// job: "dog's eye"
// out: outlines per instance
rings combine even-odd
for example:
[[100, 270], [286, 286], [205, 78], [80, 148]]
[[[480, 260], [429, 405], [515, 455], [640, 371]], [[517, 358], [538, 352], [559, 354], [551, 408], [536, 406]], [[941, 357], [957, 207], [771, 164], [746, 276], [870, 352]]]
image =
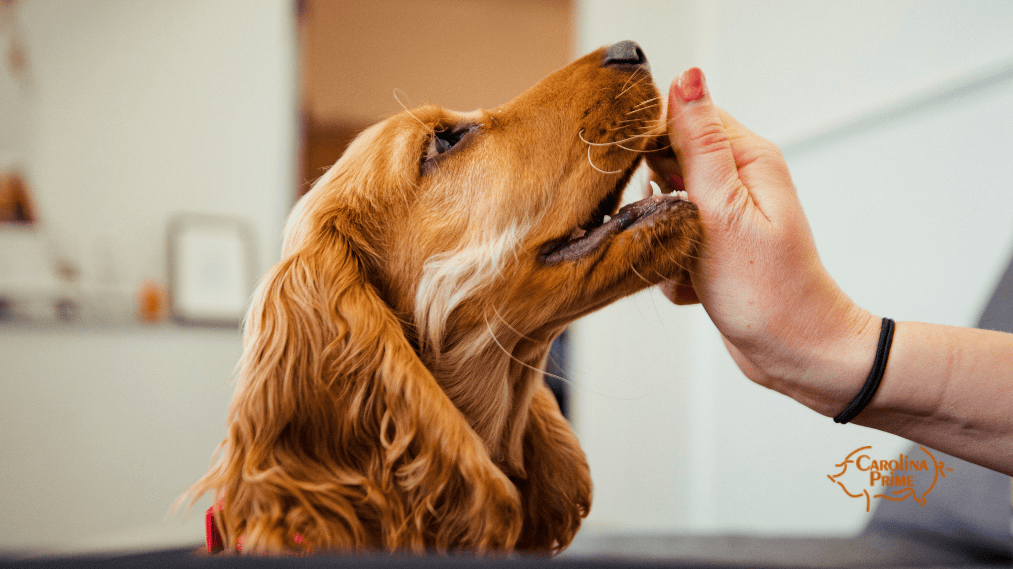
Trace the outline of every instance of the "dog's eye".
[[450, 129], [439, 131], [434, 131], [427, 148], [424, 160], [428, 161], [449, 151], [459, 143], [465, 135], [474, 130], [474, 126], [469, 126], [462, 128]]

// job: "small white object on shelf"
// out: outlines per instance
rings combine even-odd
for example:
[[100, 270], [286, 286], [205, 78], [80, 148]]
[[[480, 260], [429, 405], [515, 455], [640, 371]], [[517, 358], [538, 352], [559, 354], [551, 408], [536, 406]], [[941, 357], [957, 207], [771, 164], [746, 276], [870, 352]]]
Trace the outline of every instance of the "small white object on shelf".
[[172, 317], [183, 324], [216, 325], [238, 325], [245, 313], [253, 287], [254, 278], [252, 232], [243, 220], [235, 218], [187, 214], [176, 217], [169, 225], [169, 292]]

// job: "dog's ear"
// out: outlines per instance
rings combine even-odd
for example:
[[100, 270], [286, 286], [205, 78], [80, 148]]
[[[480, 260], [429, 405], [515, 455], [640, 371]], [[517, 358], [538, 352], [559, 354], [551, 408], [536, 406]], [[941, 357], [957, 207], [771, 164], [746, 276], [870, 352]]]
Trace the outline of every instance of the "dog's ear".
[[332, 228], [302, 240], [261, 282], [247, 317], [244, 352], [229, 416], [229, 429], [215, 465], [191, 490], [191, 496], [212, 490], [220, 504], [218, 519], [227, 547], [241, 539], [244, 550], [265, 551], [313, 548], [447, 549], [456, 545], [478, 550], [512, 548], [521, 530], [521, 505], [516, 488], [491, 460], [480, 438], [448, 399], [405, 338], [399, 321], [363, 275], [362, 260], [345, 236]]
[[573, 431], [562, 414], [551, 390], [544, 383], [539, 386], [530, 406], [528, 423], [524, 438], [524, 449], [526, 478], [518, 483], [525, 507], [525, 523], [517, 548], [558, 553], [570, 544], [590, 509], [592, 494], [592, 482], [586, 458]]

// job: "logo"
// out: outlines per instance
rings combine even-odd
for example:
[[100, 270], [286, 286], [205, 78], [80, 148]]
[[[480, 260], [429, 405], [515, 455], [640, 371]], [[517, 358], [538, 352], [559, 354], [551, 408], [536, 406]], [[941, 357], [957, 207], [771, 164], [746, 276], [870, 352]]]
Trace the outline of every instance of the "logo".
[[870, 511], [872, 498], [881, 498], [892, 501], [912, 499], [921, 506], [925, 505], [926, 498], [948, 471], [952, 473], [952, 468], [946, 467], [944, 461], [937, 461], [930, 451], [923, 447], [919, 447], [924, 456], [916, 452], [911, 457], [902, 453], [895, 459], [885, 459], [874, 457], [871, 445], [859, 448], [847, 455], [844, 461], [835, 466], [841, 470], [836, 474], [827, 476], [830, 481], [838, 485], [850, 498], [865, 498], [866, 512]]

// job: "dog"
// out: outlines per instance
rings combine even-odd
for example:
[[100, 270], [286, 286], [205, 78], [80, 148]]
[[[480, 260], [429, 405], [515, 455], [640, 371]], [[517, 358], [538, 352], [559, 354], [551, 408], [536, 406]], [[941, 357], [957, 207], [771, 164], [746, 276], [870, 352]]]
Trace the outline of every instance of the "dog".
[[244, 346], [225, 438], [208, 473], [187, 492], [192, 500], [209, 491], [216, 497], [209, 519], [226, 549], [260, 553], [341, 550], [412, 552], [485, 552], [522, 550], [556, 554], [570, 543], [591, 506], [592, 484], [586, 458], [543, 377], [550, 344], [573, 320], [663, 280], [685, 280], [701, 233], [698, 209], [680, 193], [651, 196], [620, 208], [621, 195], [646, 152], [664, 150], [660, 98], [641, 48], [628, 40], [585, 55], [499, 108], [460, 113], [429, 105], [396, 114], [362, 132], [339, 160], [296, 205], [287, 223], [282, 258], [260, 282], [245, 321]]

